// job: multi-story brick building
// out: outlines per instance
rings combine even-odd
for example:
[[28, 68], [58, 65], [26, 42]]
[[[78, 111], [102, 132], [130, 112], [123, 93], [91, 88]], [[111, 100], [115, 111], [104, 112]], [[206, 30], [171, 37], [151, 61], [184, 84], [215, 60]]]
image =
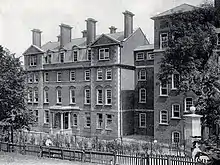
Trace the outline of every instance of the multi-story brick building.
[[[96, 20], [90, 18], [86, 20], [87, 29], [83, 31], [83, 38], [76, 38], [72, 39], [71, 32], [72, 27], [64, 24], [60, 24], [60, 34], [57, 42], [49, 42], [41, 46], [41, 30], [33, 29], [33, 43], [24, 53], [25, 69], [27, 72], [28, 107], [33, 110], [36, 116], [35, 130], [50, 132], [54, 133], [58, 132], [71, 133], [84, 136], [89, 136], [118, 137], [134, 133], [134, 102], [135, 78], [135, 71], [133, 54], [133, 50], [139, 46], [145, 45], [149, 43], [141, 29], [133, 30], [133, 18], [134, 14], [128, 11], [124, 12], [124, 32], [116, 32], [116, 28], [111, 25], [109, 34], [96, 35]], [[151, 102], [148, 109], [151, 110], [153, 106]]]

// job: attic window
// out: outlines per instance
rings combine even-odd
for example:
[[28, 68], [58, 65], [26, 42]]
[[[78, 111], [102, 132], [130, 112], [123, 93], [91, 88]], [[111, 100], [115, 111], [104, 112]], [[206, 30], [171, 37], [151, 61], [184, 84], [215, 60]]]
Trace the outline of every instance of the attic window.
[[46, 64], [50, 64], [51, 62], [51, 54], [47, 54], [45, 57], [45, 62]]
[[99, 49], [99, 60], [109, 60], [109, 49], [107, 48], [101, 48], [103, 49]]
[[64, 52], [61, 52], [60, 55], [60, 62], [63, 63], [64, 61]]
[[30, 56], [29, 58], [29, 62], [30, 66], [36, 66], [37, 64], [37, 57], [35, 56]]

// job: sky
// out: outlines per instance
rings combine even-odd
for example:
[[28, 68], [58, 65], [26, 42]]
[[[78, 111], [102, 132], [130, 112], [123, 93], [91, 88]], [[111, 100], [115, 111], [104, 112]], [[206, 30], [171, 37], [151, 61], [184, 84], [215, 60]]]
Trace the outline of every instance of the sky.
[[153, 43], [153, 31], [154, 29], [153, 22], [150, 18], [155, 15], [179, 5], [185, 3], [197, 6], [206, 0], [0, 0], [0, 44], [7, 48], [18, 56], [21, 56], [24, 51], [31, 45], [32, 39], [32, 35], [31, 31], [33, 28], [42, 30], [42, 44], [43, 44], [49, 41], [57, 41], [57, 35], [59, 35], [59, 25], [62, 23], [72, 26], [72, 38], [77, 38], [82, 36], [81, 31], [86, 28], [86, 24], [85, 20], [88, 18], [93, 18], [97, 21], [96, 34], [109, 33], [109, 27], [113, 26], [117, 27], [117, 31], [123, 31], [123, 11], [128, 10], [134, 13], [134, 29], [140, 27], [143, 31], [150, 42]]

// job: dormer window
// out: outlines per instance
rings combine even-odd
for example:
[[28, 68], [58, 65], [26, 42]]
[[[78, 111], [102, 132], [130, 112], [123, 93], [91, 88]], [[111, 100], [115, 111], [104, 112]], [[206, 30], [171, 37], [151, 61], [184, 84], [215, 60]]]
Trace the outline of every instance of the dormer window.
[[107, 48], [101, 48], [103, 49], [99, 49], [99, 60], [109, 60], [109, 49]]
[[36, 66], [37, 64], [37, 57], [35, 56], [30, 56], [29, 58], [29, 62], [30, 66]]
[[163, 49], [168, 47], [168, 33], [161, 33], [160, 36], [160, 49]]
[[73, 52], [73, 61], [77, 61], [78, 57], [78, 52], [79, 51], [75, 50]]
[[45, 59], [45, 64], [50, 64], [51, 62], [51, 54], [46, 54]]
[[88, 49], [87, 52], [87, 60], [90, 61], [91, 61], [91, 49]]
[[220, 33], [218, 33], [217, 36], [217, 45], [220, 45]]
[[61, 52], [60, 55], [60, 62], [63, 63], [64, 61], [64, 52]]

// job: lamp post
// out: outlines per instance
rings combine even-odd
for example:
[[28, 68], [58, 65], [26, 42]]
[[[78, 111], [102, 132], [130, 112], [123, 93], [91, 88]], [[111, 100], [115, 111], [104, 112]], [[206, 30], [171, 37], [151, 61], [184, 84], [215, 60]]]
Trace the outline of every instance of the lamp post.
[[158, 142], [157, 141], [155, 138], [154, 141], [152, 137], [151, 139], [151, 156], [152, 154], [153, 146], [153, 142], [154, 144]]
[[195, 114], [196, 108], [196, 107], [192, 105], [190, 108], [190, 111], [193, 113], [191, 114]]
[[15, 118], [15, 116], [12, 112], [11, 117], [12, 121], [11, 126], [11, 138], [12, 148], [12, 152], [13, 150], [13, 125]]

